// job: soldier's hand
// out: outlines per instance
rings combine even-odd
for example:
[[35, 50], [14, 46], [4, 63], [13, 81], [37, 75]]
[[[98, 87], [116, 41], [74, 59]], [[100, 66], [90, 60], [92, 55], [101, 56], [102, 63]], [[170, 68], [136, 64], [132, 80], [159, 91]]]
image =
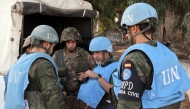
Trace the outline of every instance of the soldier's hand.
[[85, 72], [85, 79], [87, 77], [96, 78], [98, 74], [97, 74], [94, 72], [90, 70], [89, 70]]
[[77, 72], [78, 78], [79, 81], [84, 81], [85, 77], [85, 73], [83, 72], [79, 72], [78, 74]]
[[64, 90], [63, 92], [63, 95], [66, 96], [67, 96], [67, 94]]

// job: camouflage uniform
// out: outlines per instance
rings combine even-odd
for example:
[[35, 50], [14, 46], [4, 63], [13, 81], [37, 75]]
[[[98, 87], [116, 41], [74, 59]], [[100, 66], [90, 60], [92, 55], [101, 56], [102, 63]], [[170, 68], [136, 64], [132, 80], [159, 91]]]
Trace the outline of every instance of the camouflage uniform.
[[58, 83], [57, 78], [55, 74], [55, 70], [52, 64], [47, 60], [42, 58], [38, 58], [38, 59], [34, 61], [34, 62], [31, 66], [29, 72], [29, 83], [26, 89], [25, 94], [25, 99], [27, 99], [29, 104], [29, 108], [32, 109], [66, 109], [65, 106], [65, 104], [63, 94]]
[[[132, 68], [133, 66], [136, 70], [136, 72], [141, 80], [145, 85], [145, 88], [150, 90], [153, 78], [152, 66], [150, 61], [144, 53], [140, 51], [134, 51], [132, 52], [126, 56], [122, 62], [121, 68], [121, 72], [123, 72], [125, 63], [127, 62], [131, 62]], [[117, 101], [114, 94], [113, 88], [111, 89], [110, 90], [111, 95], [112, 99], [112, 102], [116, 104], [115, 105], [117, 104], [117, 109], [140, 109], [141, 107], [141, 101], [128, 101], [119, 99], [118, 101]], [[158, 108], [156, 109], [179, 109], [181, 104], [181, 102], [177, 102], [177, 103], [169, 105], [164, 107]], [[149, 41], [145, 43], [147, 43], [152, 46], [156, 46], [156, 42], [154, 41]], [[133, 70], [132, 72], [134, 73]], [[118, 102], [118, 104], [116, 103]]]
[[[77, 101], [76, 97], [81, 83], [78, 79], [77, 73], [82, 72], [84, 72], [89, 69], [90, 70], [92, 70], [94, 63], [94, 61], [92, 57], [88, 52], [83, 49], [79, 47], [77, 47], [77, 50], [74, 56], [73, 54], [72, 57], [68, 55], [64, 52], [65, 50], [65, 48], [55, 52], [55, 53], [52, 58], [54, 60], [58, 67], [59, 72], [59, 76], [61, 79], [61, 83], [64, 87], [64, 92], [65, 90], [68, 96], [66, 97], [71, 99], [67, 99], [66, 102], [67, 105], [71, 105], [69, 106], [74, 108], [71, 109], [75, 109], [73, 104], [81, 101]], [[61, 65], [59, 61], [63, 61], [61, 60], [64, 59], [64, 60], [63, 64], [67, 67], [63, 68]]]
[[[65, 53], [66, 48], [56, 51], [52, 57], [58, 67], [58, 70], [59, 76], [61, 80], [60, 84], [64, 86], [63, 91], [64, 91], [68, 94], [67, 95], [65, 102], [67, 106], [67, 109], [83, 109], [88, 108], [86, 104], [83, 102], [79, 100], [77, 100], [77, 96], [80, 86], [81, 82], [78, 80], [78, 76], [77, 73], [82, 72], [84, 72], [88, 70], [92, 70], [95, 63], [91, 55], [86, 51], [82, 48], [78, 47], [76, 47], [76, 51], [74, 55], [69, 55]], [[82, 41], [81, 37], [79, 33], [76, 29], [72, 27], [67, 27], [69, 28], [64, 29], [62, 33], [60, 42], [66, 41], [69, 40], [73, 40]]]

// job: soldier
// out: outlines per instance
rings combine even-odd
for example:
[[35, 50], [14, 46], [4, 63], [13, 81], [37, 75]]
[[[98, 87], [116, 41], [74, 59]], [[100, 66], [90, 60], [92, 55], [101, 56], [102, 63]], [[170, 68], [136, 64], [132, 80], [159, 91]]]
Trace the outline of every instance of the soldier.
[[12, 66], [7, 74], [4, 79], [6, 84], [5, 97], [5, 109], [29, 109], [27, 108], [34, 109], [65, 109], [65, 105], [64, 98], [63, 94], [61, 90], [61, 86], [59, 83], [57, 68], [55, 63], [50, 56], [51, 55], [53, 51], [53, 47], [59, 42], [58, 36], [56, 32], [52, 27], [45, 25], [41, 25], [39, 26], [38, 26], [32, 31], [31, 36], [31, 41], [32, 49], [31, 53], [27, 54], [21, 56], [17, 62]]
[[109, 89], [110, 85], [109, 83], [110, 77], [113, 71], [116, 69], [117, 63], [113, 57], [111, 53], [112, 53], [113, 49], [112, 50], [112, 45], [109, 39], [105, 37], [97, 37], [93, 39], [92, 39], [90, 43], [89, 49], [92, 53], [96, 63], [96, 67], [92, 70], [94, 71], [89, 70], [85, 72], [85, 74], [80, 78], [84, 78], [89, 77], [89, 80], [85, 83], [82, 84], [79, 91], [78, 98], [85, 102], [93, 108], [100, 109], [113, 109], [115, 108], [111, 105], [109, 97]]
[[77, 47], [77, 43], [82, 41], [80, 34], [76, 28], [72, 27], [68, 27], [64, 29], [61, 35], [61, 39], [60, 42], [61, 44], [66, 46], [64, 48], [55, 52], [52, 58], [54, 60], [58, 67], [59, 72], [59, 76], [61, 79], [61, 85], [63, 85], [64, 89], [63, 87], [64, 94], [68, 95], [67, 96], [65, 102], [67, 106], [67, 109], [85, 109], [83, 108], [87, 105], [85, 103], [79, 100], [77, 100], [77, 96], [79, 88], [81, 83], [85, 81], [85, 79], [79, 80], [78, 77], [88, 70], [92, 70], [93, 66], [95, 63], [91, 55], [86, 51], [83, 48]]
[[121, 25], [127, 32], [129, 36], [129, 40], [133, 45], [126, 50], [122, 55], [119, 61], [117, 69], [118, 71], [113, 73], [114, 87], [110, 91], [115, 93], [116, 97], [118, 97], [118, 102], [117, 109], [136, 109], [143, 108], [143, 109], [147, 108], [168, 109], [179, 109], [181, 101], [184, 99], [184, 94], [190, 87], [190, 80], [175, 54], [163, 44], [152, 39], [154, 36], [152, 35], [156, 28], [158, 19], [156, 10], [148, 4], [144, 3], [135, 3], [127, 8], [124, 12], [121, 21]]

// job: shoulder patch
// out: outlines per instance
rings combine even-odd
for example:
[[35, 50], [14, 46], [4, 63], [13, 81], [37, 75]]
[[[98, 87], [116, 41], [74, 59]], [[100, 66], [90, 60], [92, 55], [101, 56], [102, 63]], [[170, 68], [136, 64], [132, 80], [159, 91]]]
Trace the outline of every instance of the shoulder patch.
[[131, 70], [126, 68], [125, 70], [124, 68], [123, 75], [123, 80], [128, 80], [131, 76], [132, 75]]

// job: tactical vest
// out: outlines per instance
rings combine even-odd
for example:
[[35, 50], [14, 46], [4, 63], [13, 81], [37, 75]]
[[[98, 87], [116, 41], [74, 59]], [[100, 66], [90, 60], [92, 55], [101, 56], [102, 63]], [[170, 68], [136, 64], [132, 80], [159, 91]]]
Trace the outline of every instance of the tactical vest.
[[[138, 50], [142, 51], [148, 56], [151, 61], [153, 65], [153, 72], [154, 72], [152, 85], [151, 86], [151, 90], [147, 90], [146, 88], [141, 99], [143, 108], [157, 108], [166, 106], [180, 101], [184, 99], [184, 94], [190, 87], [190, 80], [182, 66], [179, 61], [176, 55], [163, 45], [161, 43], [157, 42], [157, 46], [155, 47], [143, 43], [141, 44], [136, 44], [128, 48], [122, 55], [119, 61], [118, 67], [117, 68], [118, 72], [115, 73], [113, 77], [117, 77], [116, 78], [120, 77], [120, 70], [121, 64], [126, 55], [130, 52], [134, 50]], [[117, 83], [121, 83], [121, 81], [117, 79], [114, 80], [114, 85], [118, 87]], [[118, 94], [118, 88], [114, 88], [116, 95]], [[116, 85], [115, 84], [116, 81]]]
[[[49, 55], [45, 53], [41, 53], [37, 52], [39, 53], [34, 53], [27, 55], [23, 54], [25, 55], [21, 56], [19, 60], [12, 66], [11, 67], [9, 71], [5, 76], [4, 79], [6, 87], [4, 97], [6, 102], [5, 103], [5, 109], [25, 109], [24, 94], [24, 92], [27, 87], [29, 82], [28, 77], [28, 75], [29, 69], [32, 63], [38, 58], [44, 58], [50, 61], [53, 65], [56, 72], [57, 77], [58, 75], [57, 68], [55, 63]], [[58, 82], [59, 84], [59, 80], [58, 78]]]

